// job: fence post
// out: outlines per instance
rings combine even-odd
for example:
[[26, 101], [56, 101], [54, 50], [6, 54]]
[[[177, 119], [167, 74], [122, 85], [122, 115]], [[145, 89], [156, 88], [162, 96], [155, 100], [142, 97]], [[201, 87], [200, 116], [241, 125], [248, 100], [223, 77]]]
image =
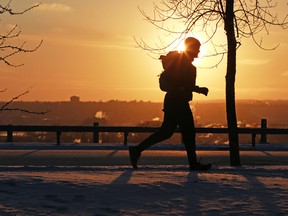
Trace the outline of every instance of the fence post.
[[61, 135], [61, 131], [57, 131], [56, 133], [57, 139], [57, 145], [60, 145]]
[[[267, 143], [267, 136], [266, 132], [262, 132], [261, 135], [261, 140], [260, 138], [261, 142], [262, 143]], [[266, 129], [267, 127], [267, 119], [261, 119], [261, 129]]]
[[13, 142], [13, 132], [11, 126], [12, 128], [12, 125], [8, 125], [7, 136], [7, 142]]
[[252, 133], [252, 148], [255, 148], [256, 144], [256, 133]]
[[100, 123], [96, 122], [92, 125], [94, 126], [93, 137], [93, 143], [99, 143], [99, 131], [97, 127], [99, 127], [99, 124]]
[[126, 146], [128, 142], [128, 131], [125, 131], [124, 134], [124, 145]]

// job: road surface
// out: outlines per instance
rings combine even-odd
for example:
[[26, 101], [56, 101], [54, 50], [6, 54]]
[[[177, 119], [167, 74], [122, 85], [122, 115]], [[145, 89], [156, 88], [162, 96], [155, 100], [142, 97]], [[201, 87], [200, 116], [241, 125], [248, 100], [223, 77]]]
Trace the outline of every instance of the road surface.
[[[0, 149], [0, 166], [103, 166], [130, 165], [128, 154], [128, 150], [99, 150], [63, 149], [59, 150], [55, 149], [50, 150], [48, 149]], [[187, 163], [186, 152], [182, 150], [148, 150], [143, 153], [139, 162], [139, 166], [144, 165], [186, 165]], [[242, 165], [288, 165], [288, 151], [265, 151], [253, 150], [249, 151], [245, 150], [240, 152]], [[198, 160], [203, 163], [211, 163], [214, 165], [222, 165], [226, 166], [230, 164], [229, 151], [225, 150], [202, 150], [198, 151], [197, 150]]]

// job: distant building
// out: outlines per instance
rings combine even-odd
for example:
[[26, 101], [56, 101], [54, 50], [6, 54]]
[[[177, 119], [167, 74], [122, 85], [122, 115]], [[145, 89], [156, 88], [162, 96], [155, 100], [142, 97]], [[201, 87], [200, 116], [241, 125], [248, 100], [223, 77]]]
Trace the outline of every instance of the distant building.
[[71, 96], [70, 98], [70, 102], [73, 103], [79, 103], [80, 101], [80, 97], [78, 96]]

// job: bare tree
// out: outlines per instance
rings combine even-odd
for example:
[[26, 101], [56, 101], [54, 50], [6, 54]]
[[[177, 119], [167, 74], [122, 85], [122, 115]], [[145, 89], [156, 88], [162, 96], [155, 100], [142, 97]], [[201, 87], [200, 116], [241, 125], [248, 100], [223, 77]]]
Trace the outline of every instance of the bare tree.
[[[42, 43], [42, 39], [39, 44], [34, 47], [30, 48], [26, 46], [26, 41], [23, 42], [19, 44], [15, 44], [15, 39], [16, 39], [20, 36], [21, 32], [18, 28], [17, 24], [11, 28], [5, 33], [0, 32], [0, 62], [12, 67], [18, 67], [24, 65], [22, 64], [18, 64], [12, 63], [10, 59], [14, 56], [23, 53], [28, 53], [36, 51], [41, 45]], [[1, 108], [0, 106], [0, 112], [5, 111], [18, 111], [35, 114], [44, 114], [48, 112], [49, 111], [41, 112], [31, 111], [24, 109], [18, 108], [14, 108], [10, 107], [13, 102], [23, 96], [29, 93], [29, 90], [26, 91], [14, 97], [9, 101], [5, 103]], [[34, 8], [39, 6], [39, 4], [32, 6], [21, 11], [15, 11], [11, 8], [10, 3], [11, 5], [11, 1], [8, 1], [8, 3], [4, 5], [3, 3], [0, 3], [0, 15], [7, 13], [12, 16], [18, 15], [22, 15], [27, 12], [33, 9]], [[2, 89], [4, 90], [0, 90], [0, 94], [8, 90], [6, 89]]]
[[[236, 111], [235, 100], [235, 86], [236, 64], [236, 53], [241, 44], [241, 39], [246, 38], [251, 38], [261, 49], [265, 49], [261, 38], [257, 40], [256, 35], [261, 32], [269, 33], [269, 27], [276, 26], [285, 29], [288, 27], [287, 14], [281, 19], [278, 18], [275, 9], [277, 6], [277, 1], [271, 0], [179, 0], [161, 0], [159, 4], [154, 4], [154, 11], [153, 16], [149, 16], [145, 11], [140, 9], [141, 12], [148, 22], [167, 33], [175, 36], [169, 43], [164, 43], [161, 39], [160, 44], [154, 47], [148, 44], [143, 40], [137, 41], [140, 47], [146, 50], [152, 51], [160, 51], [167, 48], [176, 41], [183, 38], [189, 33], [201, 30], [201, 32], [206, 34], [207, 38], [206, 42], [210, 42], [214, 48], [213, 56], [221, 54], [221, 60], [225, 54], [227, 56], [226, 85], [226, 108], [227, 122], [229, 134], [230, 158], [230, 162], [231, 166], [241, 166], [239, 151], [239, 146]], [[221, 34], [224, 28], [226, 35], [226, 40], [225, 44], [218, 44], [214, 43], [214, 39], [217, 34]], [[171, 26], [171, 21], [175, 21], [183, 27], [181, 29]]]

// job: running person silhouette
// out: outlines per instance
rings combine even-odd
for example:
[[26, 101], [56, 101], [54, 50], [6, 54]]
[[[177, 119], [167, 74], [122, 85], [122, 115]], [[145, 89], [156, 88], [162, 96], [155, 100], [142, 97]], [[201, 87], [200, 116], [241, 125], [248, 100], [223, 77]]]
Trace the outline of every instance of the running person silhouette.
[[184, 42], [186, 49], [182, 54], [179, 62], [175, 77], [173, 77], [173, 82], [172, 87], [168, 89], [164, 99], [164, 119], [159, 131], [158, 131], [147, 138], [138, 145], [129, 147], [129, 155], [132, 167], [136, 169], [137, 168], [137, 164], [142, 152], [153, 145], [169, 138], [172, 136], [177, 126], [179, 126], [182, 136], [182, 138], [187, 154], [189, 166], [189, 170], [196, 171], [207, 170], [211, 168], [211, 164], [202, 164], [197, 161], [196, 151], [195, 132], [194, 120], [192, 112], [189, 105], [189, 101], [191, 101], [193, 96], [191, 92], [203, 93], [206, 97], [208, 93], [208, 88], [196, 86], [196, 68], [192, 63], [199, 53], [201, 44], [196, 38], [188, 37]]

